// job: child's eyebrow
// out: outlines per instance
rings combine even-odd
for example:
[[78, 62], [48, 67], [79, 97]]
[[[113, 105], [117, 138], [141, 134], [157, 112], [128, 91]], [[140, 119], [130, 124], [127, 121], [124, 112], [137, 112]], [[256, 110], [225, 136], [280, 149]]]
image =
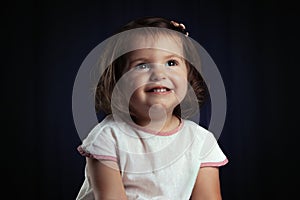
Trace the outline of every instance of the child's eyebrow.
[[138, 57], [140, 58], [133, 59], [129, 59], [129, 65], [130, 67], [133, 63], [140, 62], [148, 62], [148, 58], [144, 57]]
[[184, 60], [183, 57], [175, 54], [171, 54], [171, 55], [165, 57], [164, 59], [169, 60], [167, 59], [171, 59], [174, 58], [172, 59], [178, 58], [176, 59]]
[[[147, 57], [148, 56], [144, 57], [140, 57], [131, 59], [132, 58], [127, 59], [129, 60], [129, 65], [130, 67], [133, 63], [140, 62], [151, 62], [152, 58], [151, 57]], [[179, 56], [175, 54], [172, 54], [162, 57], [163, 60], [176, 59], [180, 59], [182, 61], [184, 60], [183, 57]]]

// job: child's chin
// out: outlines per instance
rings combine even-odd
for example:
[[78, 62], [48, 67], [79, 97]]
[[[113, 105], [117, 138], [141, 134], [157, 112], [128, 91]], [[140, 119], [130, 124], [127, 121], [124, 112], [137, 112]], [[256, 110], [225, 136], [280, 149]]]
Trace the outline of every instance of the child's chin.
[[173, 107], [170, 107], [170, 105], [166, 105], [162, 103], [158, 103], [154, 104], [150, 107], [148, 111], [150, 117], [151, 116], [156, 118], [157, 116], [158, 118], [161, 117], [163, 118], [166, 117], [167, 113], [171, 112], [173, 111]]

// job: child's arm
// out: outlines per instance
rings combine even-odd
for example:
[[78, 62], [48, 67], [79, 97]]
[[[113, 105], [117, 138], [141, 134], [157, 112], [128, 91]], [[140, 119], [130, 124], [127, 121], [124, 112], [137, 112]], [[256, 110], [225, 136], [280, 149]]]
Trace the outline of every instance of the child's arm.
[[119, 171], [114, 167], [110, 167], [98, 160], [90, 158], [87, 158], [88, 171], [89, 171], [91, 182], [93, 188], [95, 199], [96, 200], [127, 200], [127, 199], [121, 176]]
[[219, 169], [216, 167], [203, 167], [201, 168], [200, 168], [192, 194], [191, 200], [222, 200], [220, 186], [219, 173]]

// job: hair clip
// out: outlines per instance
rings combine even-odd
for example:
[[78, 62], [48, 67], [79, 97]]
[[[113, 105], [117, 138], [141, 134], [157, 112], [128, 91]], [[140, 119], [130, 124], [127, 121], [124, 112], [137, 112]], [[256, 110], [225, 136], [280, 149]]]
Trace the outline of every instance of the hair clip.
[[186, 28], [184, 24], [173, 21], [170, 21], [171, 24], [175, 27], [179, 28], [184, 32], [187, 37], [189, 34], [186, 30]]

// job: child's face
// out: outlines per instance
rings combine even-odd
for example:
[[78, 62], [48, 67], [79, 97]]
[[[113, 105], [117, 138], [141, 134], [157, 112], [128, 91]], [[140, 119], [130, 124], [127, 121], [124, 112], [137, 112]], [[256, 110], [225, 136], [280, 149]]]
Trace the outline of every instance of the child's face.
[[156, 45], [159, 48], [162, 44], [165, 50], [169, 48], [173, 52], [179, 52], [182, 56], [182, 47], [176, 43], [174, 44], [174, 39], [168, 39], [160, 38], [150, 45], [154, 48], [142, 49], [131, 52], [127, 56], [127, 69], [126, 80], [128, 89], [135, 92], [129, 92], [131, 95], [129, 106], [130, 106], [131, 113], [137, 117], [147, 117], [150, 107], [155, 106], [161, 109], [163, 107], [165, 112], [172, 113], [174, 108], [182, 101], [187, 91], [187, 67], [184, 59], [176, 54], [169, 51], [158, 49], [155, 49]]

